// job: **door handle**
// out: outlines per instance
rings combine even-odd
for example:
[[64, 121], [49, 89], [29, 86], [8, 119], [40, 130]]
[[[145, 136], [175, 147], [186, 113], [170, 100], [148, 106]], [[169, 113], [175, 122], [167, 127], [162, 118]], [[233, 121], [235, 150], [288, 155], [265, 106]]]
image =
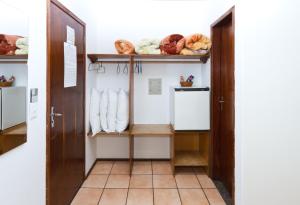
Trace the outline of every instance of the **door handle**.
[[59, 113], [55, 113], [54, 111], [54, 107], [52, 105], [51, 110], [50, 116], [51, 120], [51, 128], [54, 128], [55, 126], [55, 117], [60, 117], [64, 114]]
[[222, 97], [221, 96], [219, 101], [220, 107], [221, 112], [223, 109], [223, 104], [225, 101], [224, 102], [224, 97], [223, 96]]

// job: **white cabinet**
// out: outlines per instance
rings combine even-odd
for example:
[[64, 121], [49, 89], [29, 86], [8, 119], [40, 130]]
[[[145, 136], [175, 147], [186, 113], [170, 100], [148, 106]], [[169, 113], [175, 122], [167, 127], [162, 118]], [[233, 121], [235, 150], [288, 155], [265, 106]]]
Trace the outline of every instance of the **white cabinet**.
[[210, 130], [210, 93], [209, 88], [199, 88], [194, 87], [190, 88], [171, 88], [171, 100], [170, 98], [171, 105], [171, 124], [173, 125], [174, 129], [179, 131], [182, 130]]
[[4, 130], [8, 128], [12, 127], [25, 122], [26, 120], [26, 87], [8, 87], [6, 88], [0, 88], [0, 130]]

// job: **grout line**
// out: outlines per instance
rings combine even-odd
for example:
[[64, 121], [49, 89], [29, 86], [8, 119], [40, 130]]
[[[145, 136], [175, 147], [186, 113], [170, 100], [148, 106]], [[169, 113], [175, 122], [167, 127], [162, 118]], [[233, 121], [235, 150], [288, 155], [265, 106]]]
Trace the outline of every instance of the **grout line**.
[[[157, 188], [153, 188], [156, 189], [201, 189], [202, 191], [202, 188], [163, 188], [159, 187]], [[122, 187], [124, 188], [105, 188], [106, 189], [153, 189], [151, 188], [126, 188]], [[104, 189], [104, 188], [90, 187], [83, 187], [80, 189]], [[205, 187], [205, 190], [218, 190], [214, 188], [208, 188], [206, 189]]]
[[104, 192], [109, 178], [113, 167], [115, 163], [115, 161], [113, 161], [110, 171], [107, 177], [106, 181], [104, 185], [103, 190], [99, 199], [98, 203], [96, 204], [99, 204], [102, 198]]
[[[107, 189], [153, 189], [151, 188], [104, 188]], [[103, 188], [89, 187], [84, 187], [82, 188], [80, 189], [105, 189]], [[176, 188], [154, 188], [157, 189], [178, 189]], [[200, 188], [180, 188], [183, 189], [202, 189]], [[213, 190], [215, 189], [210, 189]]]
[[195, 175], [196, 178], [201, 188], [203, 189], [203, 187], [197, 175]]
[[202, 189], [203, 192], [205, 197], [206, 197], [207, 201], [208, 201], [209, 205], [211, 205], [210, 200], [209, 200], [207, 195], [206, 194], [204, 190], [206, 189]]
[[105, 191], [105, 188], [107, 183], [110, 176], [111, 171], [115, 163], [114, 161], [113, 161], [109, 174], [108, 173], [107, 178], [103, 188], [103, 190], [99, 199], [98, 204], [99, 204]]
[[106, 182], [104, 186], [104, 190], [106, 188], [109, 178], [110, 178], [112, 169], [115, 163], [113, 160], [112, 166], [108, 174], [108, 176]]
[[152, 177], [152, 189], [153, 201], [153, 205], [155, 205], [155, 201], [154, 192], [155, 190], [154, 189], [153, 176], [153, 161], [151, 161], [151, 165]]
[[125, 205], [127, 205], [129, 192], [129, 187], [127, 190], [126, 200], [125, 201]]
[[102, 192], [97, 203], [98, 204], [100, 204], [100, 202], [102, 198], [103, 194], [105, 190], [103, 187]]
[[178, 193], [180, 201], [181, 205], [182, 203], [182, 201], [181, 196], [179, 190], [179, 188], [177, 184], [176, 177], [174, 176], [175, 183], [176, 185], [176, 189]]

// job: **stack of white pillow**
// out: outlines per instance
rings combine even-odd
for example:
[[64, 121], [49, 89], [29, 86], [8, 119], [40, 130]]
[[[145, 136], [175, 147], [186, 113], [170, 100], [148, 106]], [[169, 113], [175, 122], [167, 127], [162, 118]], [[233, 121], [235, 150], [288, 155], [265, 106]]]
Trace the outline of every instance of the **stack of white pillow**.
[[90, 112], [90, 122], [92, 134], [93, 136], [102, 131], [109, 132], [120, 132], [124, 131], [127, 127], [129, 122], [129, 98], [127, 93], [125, 90], [121, 89], [117, 92], [113, 90], [109, 89], [99, 92], [97, 89], [93, 88], [91, 93]]

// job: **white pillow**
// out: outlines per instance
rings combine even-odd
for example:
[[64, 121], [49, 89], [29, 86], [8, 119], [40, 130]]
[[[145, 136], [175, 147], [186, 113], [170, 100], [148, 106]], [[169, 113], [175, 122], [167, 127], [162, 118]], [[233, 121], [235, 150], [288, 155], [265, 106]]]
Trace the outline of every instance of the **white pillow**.
[[115, 132], [116, 130], [116, 126], [117, 108], [117, 103], [118, 97], [116, 92], [112, 90], [109, 90], [108, 95], [108, 102], [107, 119], [107, 123], [109, 132]]
[[89, 118], [91, 127], [92, 135], [93, 136], [94, 136], [101, 131], [100, 120], [100, 94], [97, 89], [93, 88], [91, 93], [90, 108], [90, 113]]
[[108, 101], [108, 94], [107, 90], [105, 90], [101, 93], [100, 110], [100, 122], [102, 130], [103, 130], [107, 132], [108, 131], [107, 118]]
[[125, 130], [127, 128], [129, 121], [129, 99], [128, 95], [125, 90], [121, 89], [120, 90], [118, 94], [118, 99], [117, 112], [116, 129], [117, 132], [121, 132]]

